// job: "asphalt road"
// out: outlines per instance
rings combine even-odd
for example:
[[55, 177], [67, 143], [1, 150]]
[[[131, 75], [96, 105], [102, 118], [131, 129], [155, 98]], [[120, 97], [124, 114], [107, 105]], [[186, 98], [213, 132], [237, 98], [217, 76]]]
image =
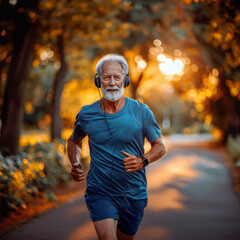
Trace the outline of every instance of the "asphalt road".
[[[136, 236], [135, 240], [227, 240], [240, 240], [240, 202], [232, 186], [232, 179], [230, 171], [227, 166], [226, 161], [227, 156], [223, 149], [215, 148], [210, 148], [205, 146], [204, 141], [198, 144], [185, 143], [185, 144], [170, 143], [168, 154], [161, 160], [152, 164], [147, 167], [148, 185], [149, 198], [143, 221]], [[2, 240], [95, 240], [97, 239], [92, 223], [89, 220], [87, 208], [81, 195], [65, 204], [49, 211], [1, 237]]]

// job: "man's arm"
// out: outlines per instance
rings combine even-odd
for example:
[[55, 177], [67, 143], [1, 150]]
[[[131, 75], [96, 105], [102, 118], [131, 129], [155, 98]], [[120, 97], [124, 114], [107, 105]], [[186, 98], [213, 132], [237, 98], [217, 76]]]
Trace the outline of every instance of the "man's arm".
[[[159, 138], [158, 138], [153, 142], [151, 142], [151, 148], [149, 152], [143, 155], [145, 157], [148, 159], [149, 163], [151, 163], [161, 158], [166, 154], [167, 150], [167, 147], [161, 135]], [[124, 165], [127, 172], [134, 172], [144, 167], [143, 163], [141, 158], [123, 151], [122, 150], [122, 154], [126, 157], [123, 160]]]
[[67, 153], [70, 161], [72, 165], [72, 169], [71, 174], [74, 180], [79, 182], [80, 181], [84, 180], [85, 176], [85, 172], [80, 168], [82, 167], [81, 164], [80, 159], [81, 161], [81, 156], [82, 142], [83, 138], [81, 138], [73, 139], [72, 135], [71, 135], [67, 142]]

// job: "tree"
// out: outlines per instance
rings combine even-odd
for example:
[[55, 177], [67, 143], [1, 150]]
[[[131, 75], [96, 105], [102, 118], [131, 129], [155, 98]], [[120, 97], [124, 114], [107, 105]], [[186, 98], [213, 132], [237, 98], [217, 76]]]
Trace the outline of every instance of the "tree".
[[23, 96], [27, 78], [26, 74], [31, 59], [34, 40], [38, 23], [37, 15], [39, 0], [27, 1], [18, 1], [15, 7], [11, 6], [10, 1], [6, 0], [2, 2], [1, 9], [1, 17], [8, 19], [10, 15], [15, 26], [13, 42], [13, 50], [11, 56], [11, 61], [9, 69], [5, 91], [3, 108], [2, 111], [2, 117], [1, 140], [0, 139], [1, 146], [7, 148], [12, 153], [16, 154], [18, 150], [18, 146], [20, 131], [23, 119]]
[[194, 24], [192, 28], [198, 47], [202, 54], [202, 57], [208, 65], [209, 70], [205, 71], [201, 85], [203, 90], [207, 91], [206, 82], [204, 88], [204, 78], [206, 80], [206, 74], [209, 81], [215, 79], [218, 92], [218, 98], [206, 98], [204, 102], [206, 110], [206, 113], [211, 114], [213, 123], [223, 131], [223, 140], [225, 141], [228, 135], [232, 135], [235, 136], [240, 133], [240, 99], [239, 95], [240, 89], [240, 60], [239, 56], [240, 50], [240, 34], [239, 30], [240, 24], [239, 20], [240, 16], [239, 2], [235, 0], [221, 1], [223, 0], [213, 1], [205, 0], [194, 4], [192, 1], [182, 1], [187, 3], [188, 9], [191, 9], [191, 18]]

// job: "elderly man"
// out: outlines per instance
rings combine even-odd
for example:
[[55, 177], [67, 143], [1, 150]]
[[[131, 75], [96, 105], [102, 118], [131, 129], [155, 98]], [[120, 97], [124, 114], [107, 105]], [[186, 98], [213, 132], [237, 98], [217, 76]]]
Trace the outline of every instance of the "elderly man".
[[[128, 64], [123, 56], [113, 54], [109, 54], [100, 59], [96, 66], [95, 85], [101, 89], [103, 96], [100, 100], [90, 105], [82, 107], [76, 118], [75, 127], [72, 135], [68, 140], [68, 155], [72, 165], [72, 176], [75, 181], [82, 181], [85, 177], [84, 169], [81, 169], [80, 158], [83, 138], [88, 134], [91, 160], [90, 169], [87, 176], [87, 186], [85, 194], [85, 199], [89, 212], [90, 217], [94, 224], [98, 238], [103, 240], [110, 239], [126, 240], [133, 239], [137, 231], [143, 216], [144, 210], [147, 204], [147, 186], [145, 170], [146, 166], [164, 156], [166, 152], [166, 146], [163, 140], [161, 133], [154, 116], [150, 109], [144, 104], [124, 96], [124, 88], [128, 86], [130, 82], [128, 71]], [[144, 153], [144, 142], [145, 136], [151, 144], [150, 152]]]

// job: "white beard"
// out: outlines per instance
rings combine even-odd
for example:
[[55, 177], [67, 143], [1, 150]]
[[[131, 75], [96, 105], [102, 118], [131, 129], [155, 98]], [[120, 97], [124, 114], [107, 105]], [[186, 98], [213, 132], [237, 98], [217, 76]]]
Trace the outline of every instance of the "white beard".
[[[124, 87], [123, 84], [121, 88], [115, 87], [107, 87], [105, 90], [101, 85], [101, 90], [104, 98], [109, 101], [114, 102], [118, 100], [123, 96], [124, 92]], [[110, 92], [106, 91], [111, 89], [117, 90], [116, 89], [119, 91]]]

